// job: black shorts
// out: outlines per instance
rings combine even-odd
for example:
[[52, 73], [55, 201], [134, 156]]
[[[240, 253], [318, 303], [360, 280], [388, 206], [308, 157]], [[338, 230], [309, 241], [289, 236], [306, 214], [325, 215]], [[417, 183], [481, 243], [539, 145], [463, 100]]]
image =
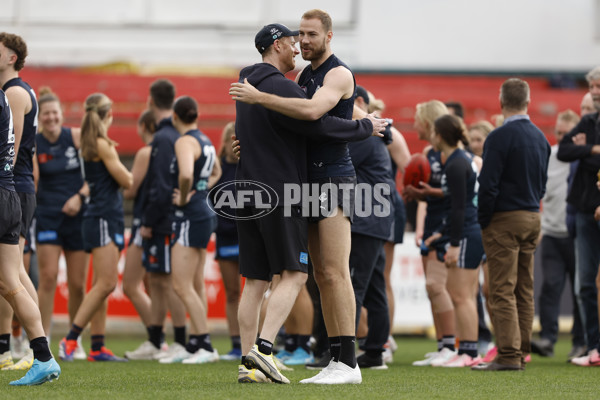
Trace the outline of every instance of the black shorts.
[[270, 281], [275, 274], [279, 274], [284, 270], [299, 271], [307, 273], [308, 269], [308, 231], [307, 219], [301, 216], [301, 208], [293, 208], [292, 216], [284, 217], [284, 207], [276, 207], [271, 213], [255, 219], [242, 219], [257, 214], [257, 209], [249, 207], [237, 210], [237, 221], [239, 244], [239, 253], [240, 273], [246, 278]]
[[19, 197], [21, 206], [21, 217], [20, 236], [25, 237], [27, 236], [27, 232], [31, 225], [32, 220], [35, 212], [36, 206], [36, 195], [33, 193], [24, 193], [18, 192]]
[[143, 250], [142, 263], [147, 272], [169, 274], [171, 273], [171, 234], [154, 233], [150, 239], [143, 239], [142, 244]]
[[353, 221], [355, 206], [355, 188], [357, 181], [355, 176], [350, 176], [346, 177], [331, 177], [315, 179], [311, 181], [311, 186], [318, 183], [318, 189], [320, 193], [318, 197], [320, 202], [318, 212], [314, 206], [308, 213], [305, 209], [304, 215], [309, 215], [309, 222], [314, 223], [318, 222], [339, 212], [340, 207], [343, 211], [344, 216], [348, 217], [351, 223]]
[[405, 229], [406, 221], [406, 212], [403, 200], [397, 190], [392, 194], [394, 203], [394, 220], [392, 228], [392, 236], [390, 241], [396, 244], [400, 244], [403, 243], [403, 238]]
[[216, 234], [216, 245], [215, 260], [225, 260], [238, 262], [239, 256], [239, 243], [237, 235], [226, 235]]
[[71, 217], [61, 213], [61, 215], [52, 217], [38, 213], [36, 220], [35, 235], [37, 244], [42, 245], [49, 244], [61, 246], [64, 250], [75, 251], [79, 251], [84, 250], [82, 231], [82, 224], [83, 218], [81, 214]]
[[124, 247], [124, 224], [122, 219], [107, 219], [100, 217], [84, 217], [82, 224], [82, 233], [84, 248], [85, 252], [91, 252], [92, 249], [105, 246], [112, 242], [117, 246], [120, 252]]
[[21, 209], [19, 196], [16, 192], [0, 187], [0, 203], [2, 206], [0, 209], [0, 243], [13, 245], [19, 243], [19, 239], [21, 222]]

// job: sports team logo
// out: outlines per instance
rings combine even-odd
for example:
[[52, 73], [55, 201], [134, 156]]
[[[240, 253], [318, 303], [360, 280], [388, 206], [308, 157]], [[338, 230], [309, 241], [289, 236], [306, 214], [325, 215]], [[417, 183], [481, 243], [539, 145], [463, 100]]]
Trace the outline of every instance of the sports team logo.
[[[207, 202], [210, 208], [217, 214], [225, 218], [243, 220], [260, 218], [272, 212], [277, 206], [279, 202], [279, 198], [276, 192], [268, 185], [257, 181], [247, 180], [235, 180], [222, 183], [211, 189], [207, 198]], [[257, 211], [253, 215], [241, 217], [236, 215], [235, 211], [247, 207], [251, 207]], [[213, 199], [213, 203], [208, 199]]]

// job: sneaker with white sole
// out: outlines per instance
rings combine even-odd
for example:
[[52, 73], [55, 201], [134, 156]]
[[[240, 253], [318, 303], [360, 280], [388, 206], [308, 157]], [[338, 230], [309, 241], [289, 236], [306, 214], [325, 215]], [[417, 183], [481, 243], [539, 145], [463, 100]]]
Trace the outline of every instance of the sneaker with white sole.
[[26, 352], [25, 356], [20, 360], [12, 365], [3, 368], [3, 370], [28, 370], [32, 367], [34, 360], [33, 350], [29, 348]]
[[[81, 336], [79, 336], [77, 340], [77, 347], [74, 352], [73, 355], [73, 359], [76, 360], [87, 360], [87, 355], [84, 349], [83, 348], [81, 341]], [[59, 346], [59, 350], [60, 352], [60, 348]]]
[[14, 359], [20, 359], [26, 356], [27, 350], [29, 350], [29, 342], [26, 336], [22, 334], [23, 335], [17, 336], [11, 336], [10, 343], [11, 352]]
[[53, 357], [49, 361], [41, 362], [38, 360], [34, 360], [32, 366], [26, 374], [25, 376], [18, 380], [12, 381], [8, 384], [14, 386], [29, 386], [38, 385], [58, 379], [62, 370]]
[[272, 383], [272, 381], [263, 374], [260, 370], [256, 369], [249, 369], [242, 365], [238, 365], [238, 383]]
[[324, 377], [320, 379], [313, 382], [313, 383], [318, 384], [330, 385], [337, 384], [358, 384], [362, 383], [362, 377], [360, 369], [358, 365], [353, 368], [341, 362], [337, 362], [334, 369], [330, 370], [332, 371]]
[[155, 360], [159, 360], [166, 357], [170, 357], [174, 354], [182, 349], [186, 349], [184, 348], [186, 347], [176, 342], [172, 343], [174, 344], [168, 345], [166, 342], [162, 344], [160, 352], [159, 352], [152, 358]]
[[450, 360], [456, 356], [457, 352], [449, 349], [450, 348], [444, 347], [438, 354], [435, 358], [431, 360], [431, 366], [436, 367], [442, 366], [443, 365]]
[[0, 355], [0, 369], [5, 370], [9, 367], [13, 365], [14, 365], [12, 354], [10, 350], [9, 350], [1, 354]]
[[210, 363], [215, 362], [219, 360], [219, 355], [217, 349], [215, 349], [211, 352], [202, 348], [197, 351], [190, 357], [182, 361], [183, 364], [199, 364]]
[[336, 367], [337, 362], [330, 358], [329, 364], [324, 368], [322, 368], [320, 372], [316, 375], [310, 378], [307, 378], [300, 381], [300, 383], [304, 384], [315, 383], [316, 381], [321, 379], [329, 375]]
[[385, 348], [382, 354], [382, 356], [384, 363], [388, 364], [393, 362], [393, 350], [389, 347]]
[[361, 369], [387, 370], [388, 368], [387, 364], [383, 360], [383, 355], [381, 354], [377, 356], [370, 356], [369, 354], [365, 353], [358, 357], [357, 358], [357, 363]]
[[292, 354], [292, 356], [284, 360], [282, 360], [285, 365], [304, 365], [308, 363], [314, 363], [314, 356], [312, 352], [308, 352], [304, 349], [302, 347], [298, 347]]
[[571, 360], [571, 363], [578, 366], [582, 366], [586, 367], [594, 365], [596, 365], [591, 363], [592, 359], [596, 360], [599, 358], [599, 354], [597, 349], [592, 349], [588, 354], [581, 357], [578, 357]]
[[180, 345], [175, 351], [171, 352], [171, 354], [165, 357], [159, 359], [159, 363], [164, 364], [182, 363], [186, 359], [192, 357], [193, 354], [188, 352], [185, 347]]
[[389, 348], [393, 354], [394, 353], [395, 353], [398, 348], [398, 346], [394, 339], [392, 335], [389, 335], [386, 343], [384, 346], [384, 348]]
[[250, 369], [255, 368], [261, 371], [269, 378], [276, 383], [289, 384], [290, 382], [280, 371], [275, 361], [275, 357], [271, 354], [267, 355], [259, 351], [257, 345], [254, 345], [250, 352], [246, 355], [245, 362], [246, 367]]
[[241, 350], [240, 348], [232, 348], [229, 353], [220, 356], [220, 360], [229, 361], [238, 361], [240, 360], [242, 355]]
[[155, 347], [153, 343], [149, 341], [145, 341], [136, 349], [132, 351], [126, 351], [124, 354], [126, 359], [133, 360], [154, 360], [154, 356], [158, 354], [161, 350]]
[[473, 366], [478, 365], [483, 362], [482, 358], [479, 356], [473, 358], [467, 354], [463, 354], [459, 355], [457, 355], [441, 366], [443, 367], [454, 368], [469, 367]]
[[430, 366], [432, 361], [439, 355], [439, 352], [431, 352], [426, 354], [425, 353], [425, 358], [423, 360], [419, 360], [412, 363], [413, 366]]

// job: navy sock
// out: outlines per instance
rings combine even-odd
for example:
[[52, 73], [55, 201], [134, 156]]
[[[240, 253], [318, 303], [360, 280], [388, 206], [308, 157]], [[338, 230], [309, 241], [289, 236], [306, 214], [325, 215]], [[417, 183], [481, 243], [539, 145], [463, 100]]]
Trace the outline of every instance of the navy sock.
[[273, 343], [259, 337], [256, 342], [256, 344], [258, 347], [259, 352], [264, 353], [262, 354], [268, 355], [272, 353]]
[[32, 340], [30, 343], [30, 347], [33, 351], [34, 355], [34, 359], [35, 359], [41, 362], [45, 362], [49, 361], [52, 357], [49, 348], [46, 336], [42, 336]]
[[335, 337], [330, 337], [328, 338], [330, 345], [330, 351], [331, 357], [333, 361], [338, 362], [339, 360], [341, 348], [341, 340], [339, 336]]
[[92, 335], [91, 338], [91, 347], [92, 351], [100, 351], [104, 345], [104, 340], [105, 336], [103, 335]]
[[0, 335], [0, 354], [2, 354], [10, 350], [10, 333], [8, 334], [4, 334]]
[[152, 325], [147, 327], [148, 334], [149, 338], [149, 341], [158, 349], [160, 349], [162, 341], [161, 339], [163, 335], [163, 331], [162, 333], [163, 327], [161, 326]]
[[341, 345], [340, 350], [339, 361], [347, 365], [352, 368], [355, 368], [357, 364], [355, 353], [356, 339], [354, 336], [340, 336], [340, 341]]
[[174, 327], [174, 341], [179, 344], [183, 346], [186, 346], [186, 325], [179, 327]]
[[443, 346], [453, 351], [455, 350], [455, 343], [456, 341], [455, 336], [443, 336], [442, 340]]
[[297, 345], [303, 349], [308, 353], [311, 353], [310, 340], [311, 335], [298, 335], [298, 340]]
[[443, 347], [443, 343], [442, 339], [438, 339], [440, 340], [437, 340], [437, 351], [440, 352], [444, 346]]
[[233, 350], [234, 349], [241, 349], [241, 338], [238, 334], [238, 336], [231, 336], [231, 341]]
[[67, 336], [66, 337], [67, 340], [77, 340], [79, 336], [80, 336], [83, 329], [83, 328], [78, 326], [74, 324], [72, 324], [72, 326]]
[[466, 354], [475, 359], [478, 355], [477, 350], [477, 345], [478, 345], [477, 341], [460, 341], [459, 344], [459, 348], [458, 353], [459, 355], [464, 354]]
[[298, 346], [298, 339], [299, 335], [293, 334], [286, 334], [285, 337], [285, 347], [284, 345], [285, 350], [289, 352], [289, 353], [293, 353], [296, 349]]

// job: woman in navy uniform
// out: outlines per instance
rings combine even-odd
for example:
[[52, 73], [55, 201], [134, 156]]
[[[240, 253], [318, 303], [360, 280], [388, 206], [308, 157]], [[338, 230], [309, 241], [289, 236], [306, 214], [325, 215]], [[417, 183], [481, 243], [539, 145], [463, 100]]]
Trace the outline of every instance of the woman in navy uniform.
[[208, 332], [206, 298], [204, 283], [204, 266], [206, 255], [206, 247], [217, 223], [216, 216], [207, 203], [208, 190], [220, 177], [221, 169], [217, 161], [215, 148], [207, 137], [197, 129], [198, 106], [194, 99], [183, 96], [174, 103], [173, 125], [182, 136], [175, 143], [175, 161], [173, 169], [175, 189], [173, 194], [174, 214], [172, 218], [173, 223], [172, 248], [171, 252], [173, 288], [186, 306], [191, 322], [189, 339], [186, 348], [167, 358], [160, 359], [161, 363], [181, 362], [191, 364], [214, 362], [219, 359], [217, 350], [212, 347]]
[[[117, 266], [121, 250], [124, 246], [123, 230], [124, 230], [122, 197], [120, 187], [129, 188], [133, 181], [132, 175], [121, 162], [115, 148], [115, 142], [108, 138], [107, 132], [112, 122], [112, 101], [103, 93], [93, 93], [85, 101], [85, 112], [81, 127], [81, 152], [84, 163], [85, 177], [90, 189], [90, 200], [84, 214], [82, 227], [84, 247], [87, 252], [91, 252], [93, 257], [94, 279], [92, 288], [85, 296], [74, 319], [70, 332], [60, 343], [64, 355], [63, 360], [69, 361], [73, 360], [77, 339], [87, 324], [98, 310], [102, 310], [103, 305], [116, 286], [118, 278]], [[92, 349], [88, 356], [88, 361], [125, 361], [113, 355], [111, 351], [104, 347], [104, 326], [100, 326], [97, 330], [92, 330]]]
[[[60, 256], [63, 250], [66, 260], [68, 292], [68, 304], [69, 318], [72, 322], [85, 294], [85, 281], [89, 257], [84, 250], [81, 229], [85, 201], [90, 191], [84, 182], [79, 155], [81, 132], [79, 128], [62, 127], [63, 117], [59, 98], [47, 88], [41, 88], [38, 102], [40, 131], [36, 137], [37, 159], [39, 167], [39, 174], [37, 194], [36, 223], [36, 237], [40, 278], [38, 293], [40, 300], [40, 310], [46, 335], [50, 338], [50, 333]], [[75, 359], [86, 359], [85, 353], [79, 344], [75, 355]]]

